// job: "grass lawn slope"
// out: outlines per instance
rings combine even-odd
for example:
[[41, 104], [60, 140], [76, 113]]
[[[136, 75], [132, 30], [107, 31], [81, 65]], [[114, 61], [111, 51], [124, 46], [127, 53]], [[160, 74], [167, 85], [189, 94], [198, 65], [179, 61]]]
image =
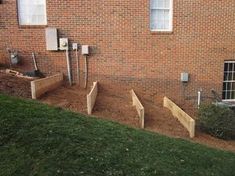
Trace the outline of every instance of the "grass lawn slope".
[[96, 119], [57, 108], [50, 107], [33, 101], [23, 100], [10, 97], [4, 95], [0, 95], [0, 176], [29, 176], [27, 175], [50, 176], [62, 175], [71, 176], [75, 175], [84, 176], [117, 176], [121, 175], [130, 176], [150, 176], [155, 175], [164, 176], [231, 176], [235, 175], [235, 154], [206, 147], [201, 145], [178, 139], [174, 139], [141, 130], [134, 129], [115, 123]]

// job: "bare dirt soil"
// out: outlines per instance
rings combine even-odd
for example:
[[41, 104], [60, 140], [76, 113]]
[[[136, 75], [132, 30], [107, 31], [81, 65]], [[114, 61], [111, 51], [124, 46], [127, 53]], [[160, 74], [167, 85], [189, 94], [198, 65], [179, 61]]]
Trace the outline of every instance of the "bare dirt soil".
[[32, 80], [21, 78], [16, 77], [5, 73], [5, 70], [0, 70], [0, 93], [4, 93], [5, 94], [14, 96], [19, 97], [27, 98], [31, 98], [31, 92], [30, 85], [30, 81], [32, 81]]
[[[139, 127], [140, 125], [138, 115], [136, 109], [132, 105], [130, 93], [122, 91], [117, 92], [113, 92], [107, 91], [101, 89], [98, 94], [95, 106], [93, 110], [93, 115], [99, 118], [108, 119], [128, 125], [134, 127]], [[154, 105], [150, 102], [144, 101], [145, 113], [145, 121], [146, 129], [175, 137], [188, 138], [188, 133], [178, 121], [177, 119], [173, 118], [170, 112], [166, 109]], [[41, 100], [43, 102], [52, 105], [57, 106], [86, 114], [87, 113], [86, 100], [86, 96], [89, 91], [84, 89], [77, 86], [69, 87], [64, 86], [42, 97]]]
[[126, 93], [115, 94], [105, 93], [104, 91], [100, 91], [97, 97], [96, 106], [95, 104], [93, 115], [97, 116], [101, 118], [110, 119], [130, 126], [137, 127], [137, 129], [140, 125], [138, 115], [136, 111], [135, 107], [132, 106], [132, 103], [130, 97], [128, 96], [128, 92]]
[[[189, 135], [187, 131], [180, 123], [177, 119], [173, 117], [170, 111], [164, 108], [163, 108], [161, 104], [155, 104], [145, 99], [142, 99], [143, 106], [145, 107], [145, 122], [146, 130], [163, 134], [173, 137], [180, 138], [193, 141], [213, 147], [231, 151], [235, 152], [235, 141], [226, 141], [215, 138], [203, 133], [199, 131], [196, 132], [196, 137], [193, 139], [189, 139]], [[119, 91], [109, 90], [109, 91], [101, 89], [99, 92], [95, 106], [93, 111], [93, 115], [99, 118], [112, 120], [134, 127], [139, 127], [139, 119], [135, 107], [132, 106], [131, 97], [128, 91]], [[82, 113], [87, 114], [86, 100], [86, 96], [89, 92], [89, 90], [86, 90], [77, 86], [69, 87], [64, 86], [44, 96], [41, 100], [46, 103], [75, 111]]]
[[200, 143], [206, 145], [210, 147], [219, 148], [217, 149], [227, 150], [235, 152], [235, 140], [233, 140], [227, 141], [216, 138], [209, 135], [201, 132], [198, 129], [196, 132], [196, 137], [190, 140], [197, 142], [198, 143]]
[[84, 89], [82, 89], [76, 86], [70, 87], [66, 86], [62, 86], [62, 87], [48, 93], [41, 97], [40, 101], [41, 101], [47, 104], [63, 108], [68, 109], [75, 112], [79, 112], [85, 114], [86, 114], [87, 110], [86, 97], [88, 93], [88, 91]]
[[[125, 95], [112, 95], [103, 92], [99, 92], [97, 99], [96, 104], [93, 110], [93, 115], [99, 118], [108, 119], [119, 122], [135, 127], [139, 126], [138, 119], [139, 121], [136, 111], [132, 105], [131, 106], [131, 101], [126, 99]], [[90, 90], [83, 89], [78, 86], [71, 86], [73, 87], [66, 86], [62, 86], [62, 87], [43, 96], [40, 100], [45, 103], [56, 106], [85, 114], [87, 114], [87, 110], [86, 97]]]
[[145, 121], [146, 129], [163, 134], [170, 136], [184, 138], [188, 138], [189, 135], [187, 131], [180, 123], [177, 119], [173, 117], [170, 111], [160, 106], [155, 105], [150, 102], [143, 100], [143, 105], [145, 108]]
[[[189, 139], [188, 133], [178, 121], [179, 120], [175, 119], [167, 109], [163, 108], [161, 104], [155, 104], [145, 99], [141, 99], [142, 102], [145, 108], [145, 122], [146, 130], [156, 132], [170, 136], [178, 138], [182, 138], [200, 143], [205, 144], [212, 147], [220, 148], [225, 150], [229, 150], [235, 152], [235, 141], [226, 141], [215, 138], [196, 130], [196, 137], [193, 139]], [[139, 119], [135, 107], [132, 106], [131, 97], [128, 91], [106, 91], [101, 88], [98, 95], [96, 104], [94, 108], [93, 115], [99, 118], [108, 119], [122, 123], [134, 127], [139, 127]], [[44, 95], [40, 100], [45, 103], [85, 114], [87, 114], [86, 97], [90, 90], [86, 90], [77, 86], [67, 87], [69, 86], [63, 86], [55, 90]], [[30, 85], [30, 80], [8, 75], [2, 71], [0, 71], [0, 92], [10, 95], [26, 98], [31, 98]]]

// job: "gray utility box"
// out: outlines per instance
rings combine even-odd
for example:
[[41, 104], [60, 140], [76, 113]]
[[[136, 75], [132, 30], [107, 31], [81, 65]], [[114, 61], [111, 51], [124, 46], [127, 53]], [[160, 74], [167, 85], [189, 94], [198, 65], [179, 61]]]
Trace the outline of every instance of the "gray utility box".
[[46, 44], [47, 50], [52, 51], [57, 51], [58, 49], [58, 41], [57, 28], [49, 27], [45, 29], [46, 31], [45, 30], [46, 36]]
[[181, 74], [181, 82], [188, 82], [189, 80], [189, 73], [184, 72], [182, 73]]
[[89, 46], [87, 45], [82, 45], [82, 55], [89, 55]]

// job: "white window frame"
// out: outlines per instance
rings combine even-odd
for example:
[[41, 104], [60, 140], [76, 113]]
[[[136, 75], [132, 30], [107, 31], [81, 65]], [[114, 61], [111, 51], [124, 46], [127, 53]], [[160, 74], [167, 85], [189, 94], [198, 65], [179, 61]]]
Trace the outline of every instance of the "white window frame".
[[[223, 92], [231, 90], [231, 88], [227, 88], [227, 85], [225, 91], [224, 89], [224, 83], [235, 83], [235, 78], [233, 73], [235, 73], [235, 61], [225, 61], [224, 64], [224, 68], [226, 63], [229, 64], [233, 64], [233, 66], [232, 71], [225, 71], [225, 67], [224, 70], [224, 76], [225, 78], [225, 73], [232, 73], [232, 81], [230, 80], [225, 80], [223, 77], [223, 88], [222, 92], [225, 93]], [[230, 102], [235, 101], [235, 99], [230, 99], [227, 97], [224, 98], [224, 96], [222, 96], [222, 101], [226, 102]], [[235, 92], [235, 89], [234, 90]]]
[[[47, 25], [47, 2], [48, 1], [44, 0], [45, 1], [44, 8], [44, 14], [43, 14], [45, 19], [44, 22], [32, 23], [29, 22], [29, 23], [26, 22], [21, 20], [22, 10], [21, 4], [20, 0], [17, 0], [17, 4], [18, 18], [19, 25], [26, 26], [43, 26]], [[31, 0], [32, 3], [34, 0]]]
[[[173, 0], [170, 0], [170, 9], [166, 8], [159, 8], [155, 9], [157, 8], [152, 8], [151, 5], [151, 1], [153, 0], [150, 0], [150, 30], [153, 32], [172, 32], [173, 30]], [[170, 17], [169, 21], [170, 25], [169, 23], [169, 29], [153, 29], [151, 28], [151, 24], [152, 10], [170, 10], [169, 19]]]

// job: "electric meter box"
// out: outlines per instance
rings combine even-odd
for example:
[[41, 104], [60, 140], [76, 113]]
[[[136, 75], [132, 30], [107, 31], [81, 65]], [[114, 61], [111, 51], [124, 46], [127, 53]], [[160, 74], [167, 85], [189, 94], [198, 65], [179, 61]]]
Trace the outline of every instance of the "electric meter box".
[[189, 73], [184, 72], [182, 73], [181, 74], [181, 82], [188, 82], [189, 80]]
[[78, 43], [73, 43], [72, 46], [73, 50], [78, 50]]
[[57, 51], [58, 49], [58, 41], [57, 28], [49, 27], [45, 29], [46, 41], [46, 47], [48, 51]]
[[68, 50], [68, 46], [69, 48], [68, 43], [68, 38], [60, 38], [60, 45], [59, 49], [62, 50]]
[[89, 46], [87, 45], [82, 45], [82, 55], [89, 55]]

